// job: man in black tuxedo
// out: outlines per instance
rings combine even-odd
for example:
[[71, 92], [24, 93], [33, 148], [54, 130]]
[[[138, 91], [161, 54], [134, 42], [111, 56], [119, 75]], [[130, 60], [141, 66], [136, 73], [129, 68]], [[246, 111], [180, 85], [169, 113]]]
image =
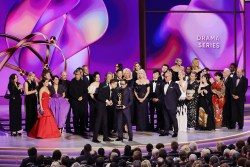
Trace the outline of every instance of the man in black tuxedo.
[[241, 69], [237, 69], [237, 76], [233, 78], [232, 83], [231, 96], [232, 94], [232, 128], [235, 128], [236, 121], [238, 123], [239, 129], [243, 129], [244, 123], [244, 104], [246, 100], [246, 94], [248, 87], [248, 79], [244, 76], [243, 75], [243, 70]]
[[[83, 75], [82, 76], [83, 81], [86, 83], [87, 87], [89, 87], [89, 86], [93, 81], [94, 83], [94, 80], [93, 75], [89, 73], [89, 69], [87, 65], [83, 65], [82, 68]], [[85, 126], [88, 127], [88, 119], [89, 117], [88, 112], [89, 114], [88, 109], [85, 114], [86, 116], [85, 115], [85, 119], [84, 123], [85, 121]], [[90, 99], [91, 98], [89, 94], [88, 95], [88, 100], [87, 102], [89, 105]]]
[[232, 78], [236, 76], [237, 66], [235, 63], [231, 63], [230, 66], [230, 77]]
[[223, 119], [222, 126], [224, 127], [228, 127], [230, 130], [231, 118], [232, 109], [231, 104], [231, 92], [232, 82], [232, 78], [230, 76], [230, 70], [227, 68], [225, 68], [223, 72], [223, 80], [225, 87], [225, 103], [223, 107]]
[[[163, 118], [162, 109], [162, 105], [159, 99], [160, 95], [160, 92], [162, 81], [161, 77], [160, 72], [159, 70], [154, 70], [153, 73], [153, 79], [154, 80], [150, 81], [150, 103], [149, 101], [150, 106], [149, 111], [150, 109], [150, 127], [152, 131], [157, 131], [161, 129], [163, 129]], [[155, 111], [156, 109], [157, 119], [157, 126], [154, 130], [154, 119]]]
[[98, 133], [101, 127], [102, 127], [103, 133], [103, 141], [113, 141], [109, 138], [108, 137], [108, 119], [107, 115], [108, 115], [107, 107], [112, 106], [113, 106], [113, 98], [114, 96], [112, 92], [117, 86], [117, 80], [113, 79], [111, 79], [109, 85], [110, 86], [105, 86], [99, 89], [99, 92], [97, 98], [97, 106], [96, 121], [94, 130], [93, 137], [92, 141], [96, 143], [97, 143], [101, 142], [97, 139], [98, 137]]
[[83, 73], [83, 79], [86, 83], [88, 86], [93, 82], [94, 82], [94, 80], [93, 75], [89, 73], [89, 69], [87, 65], [83, 65], [82, 67]]
[[[115, 108], [113, 104], [112, 106], [108, 106], [107, 108], [108, 112], [108, 131], [110, 132], [114, 132], [115, 134], [117, 127], [116, 123], [116, 119], [115, 115], [116, 117]], [[99, 88], [106, 87], [104, 86], [109, 86], [110, 80], [113, 79], [113, 74], [112, 72], [108, 72], [105, 76], [105, 81], [101, 83], [100, 84]], [[110, 135], [112, 136], [111, 133]]]
[[[69, 98], [69, 94], [68, 91], [69, 93], [69, 88], [70, 82], [71, 81], [67, 80], [67, 74], [64, 70], [61, 74], [61, 79], [60, 77], [59, 84], [63, 86], [64, 86], [65, 90], [65, 98], [67, 99], [71, 99]], [[66, 123], [66, 131], [67, 133], [71, 133], [70, 120], [71, 116], [70, 118], [71, 114], [71, 106], [70, 108], [67, 116]]]
[[169, 135], [170, 121], [173, 123], [174, 128], [174, 132], [172, 136], [173, 137], [177, 137], [178, 133], [178, 124], [176, 116], [177, 106], [178, 100], [181, 95], [181, 92], [178, 84], [172, 81], [172, 73], [169, 69], [164, 75], [165, 77], [165, 81], [161, 86], [161, 99], [163, 106], [163, 111], [164, 123], [165, 123], [163, 132], [161, 132], [160, 136], [164, 136]]
[[84, 126], [86, 125], [85, 120], [86, 114], [88, 107], [87, 99], [88, 95], [87, 85], [86, 84], [81, 78], [81, 73], [79, 69], [76, 69], [74, 72], [75, 78], [71, 80], [71, 82], [69, 88], [69, 93], [71, 105], [73, 112], [73, 120], [74, 130], [76, 134], [85, 134], [86, 127]]
[[133, 92], [131, 88], [127, 87], [127, 81], [123, 79], [120, 81], [121, 88], [118, 89], [114, 101], [116, 107], [119, 103], [119, 95], [121, 95], [120, 98], [121, 105], [122, 105], [120, 109], [119, 106], [118, 106], [116, 110], [117, 114], [118, 133], [118, 139], [115, 140], [117, 141], [123, 141], [123, 115], [125, 118], [125, 123], [127, 124], [128, 128], [129, 141], [132, 141], [133, 139], [132, 127], [131, 118], [131, 113], [130, 109], [133, 104]]

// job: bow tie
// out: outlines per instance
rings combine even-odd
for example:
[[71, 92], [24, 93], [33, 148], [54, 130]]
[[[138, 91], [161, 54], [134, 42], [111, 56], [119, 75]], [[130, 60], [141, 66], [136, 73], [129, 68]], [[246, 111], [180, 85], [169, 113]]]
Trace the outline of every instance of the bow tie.
[[165, 83], [169, 85], [169, 82], [167, 82]]
[[237, 77], [237, 79], [241, 79], [241, 77]]
[[157, 80], [153, 80], [153, 83], [157, 83]]

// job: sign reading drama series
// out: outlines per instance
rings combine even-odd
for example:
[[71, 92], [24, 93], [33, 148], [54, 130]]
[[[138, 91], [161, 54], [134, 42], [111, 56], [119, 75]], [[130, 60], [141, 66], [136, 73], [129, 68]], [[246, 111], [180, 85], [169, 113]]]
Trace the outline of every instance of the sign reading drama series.
[[206, 48], [215, 49], [219, 49], [220, 47], [220, 40], [219, 36], [212, 36], [214, 35], [207, 36], [203, 35], [199, 35], [197, 36], [198, 48]]

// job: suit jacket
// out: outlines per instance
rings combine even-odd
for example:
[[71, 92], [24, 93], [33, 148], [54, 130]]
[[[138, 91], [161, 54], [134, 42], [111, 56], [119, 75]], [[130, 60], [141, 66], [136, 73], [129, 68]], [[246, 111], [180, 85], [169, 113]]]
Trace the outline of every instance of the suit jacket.
[[106, 104], [106, 100], [112, 100], [114, 95], [113, 91], [113, 89], [111, 94], [110, 96], [110, 91], [111, 91], [109, 86], [103, 86], [105, 87], [100, 87], [99, 90], [97, 97], [97, 100], [98, 102]]
[[105, 80], [104, 82], [102, 82], [100, 83], [99, 88], [102, 88], [108, 86]]
[[232, 83], [232, 79], [233, 78], [229, 77], [224, 81], [225, 89], [226, 87], [225, 92], [225, 96], [226, 100], [230, 100], [231, 98], [231, 91]]
[[239, 100], [243, 100], [245, 103], [246, 99], [245, 94], [246, 94], [248, 87], [248, 79], [246, 77], [242, 76], [237, 86], [236, 85], [238, 77], [237, 79], [237, 77], [233, 77], [232, 81], [232, 85], [231, 90], [232, 95], [236, 95], [239, 96]]
[[86, 102], [87, 101], [88, 93], [87, 87], [86, 83], [82, 80], [81, 79], [77, 81], [75, 78], [73, 80], [72, 78], [69, 88], [69, 93], [72, 101], [78, 101], [78, 98], [82, 96], [83, 100], [81, 100]]
[[65, 90], [65, 98], [69, 98], [69, 92], [68, 94], [70, 82], [69, 80], [61, 80], [60, 78], [59, 83], [60, 85], [64, 86]]
[[[88, 86], [93, 82], [94, 82], [94, 79], [92, 74], [90, 74], [86, 75], [83, 75], [83, 79]], [[88, 76], [90, 77], [88, 78], [87, 76]]]
[[133, 92], [131, 88], [127, 87], [124, 89], [121, 88], [117, 89], [117, 92], [115, 95], [114, 102], [116, 104], [118, 104], [118, 98], [117, 93], [121, 93], [122, 93], [122, 104], [126, 107], [125, 110], [130, 109], [130, 108], [133, 104], [134, 99], [133, 98]]
[[161, 87], [162, 81], [163, 80], [159, 79], [156, 81], [156, 85], [155, 92], [153, 92], [153, 80], [150, 81], [150, 97], [149, 95], [150, 99], [155, 98], [159, 98], [161, 93]]
[[166, 108], [168, 110], [175, 110], [177, 109], [177, 105], [179, 97], [181, 96], [181, 92], [179, 88], [179, 85], [173, 81], [171, 81], [169, 86], [166, 92], [166, 95], [164, 92], [164, 87], [166, 83], [164, 82], [162, 83], [161, 88], [161, 100], [163, 104]]

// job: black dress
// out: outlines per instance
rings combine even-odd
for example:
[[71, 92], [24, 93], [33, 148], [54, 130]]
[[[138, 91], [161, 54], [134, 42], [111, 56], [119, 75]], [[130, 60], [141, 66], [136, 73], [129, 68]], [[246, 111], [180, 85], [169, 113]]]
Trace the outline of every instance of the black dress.
[[[35, 93], [27, 95], [25, 97], [26, 116], [26, 129], [25, 129], [28, 133], [31, 130], [35, 123], [37, 119], [37, 97]], [[36, 83], [32, 81], [30, 82], [26, 81], [26, 82], [28, 85], [28, 91], [32, 91], [36, 90]]]
[[202, 126], [200, 126], [200, 129], [203, 130], [211, 130], [215, 129], [214, 117], [214, 113], [212, 105], [212, 96], [211, 85], [208, 85], [204, 87], [201, 87], [201, 90], [207, 90], [208, 93], [206, 95], [204, 92], [204, 96], [202, 96], [200, 95], [199, 109], [200, 108], [202, 107], [207, 115], [208, 115], [207, 120], [207, 125], [206, 127]]
[[[8, 89], [10, 93], [11, 99], [10, 97], [9, 104], [9, 109], [10, 115], [9, 113], [10, 121], [10, 131], [13, 132], [21, 130], [22, 128], [21, 124], [22, 120], [21, 108], [22, 102], [21, 94], [23, 94], [23, 90], [18, 90], [18, 89], [13, 83], [9, 83], [8, 85]], [[21, 83], [17, 83], [18, 86]]]
[[[136, 130], [139, 131], [145, 131], [149, 130], [149, 123], [148, 106], [148, 98], [146, 98], [141, 104], [136, 98]], [[147, 92], [147, 88], [151, 86], [148, 84], [142, 85], [138, 85], [140, 84], [135, 83], [135, 91], [137, 94], [139, 98], [144, 98]]]
[[190, 100], [186, 100], [187, 110], [187, 117], [188, 121], [187, 124], [188, 128], [196, 128], [197, 122], [197, 116], [198, 108], [199, 96], [198, 91], [199, 83], [196, 81], [195, 81], [192, 83], [189, 82], [187, 88], [187, 95], [190, 91], [191, 92], [193, 93], [192, 97], [194, 98]]

